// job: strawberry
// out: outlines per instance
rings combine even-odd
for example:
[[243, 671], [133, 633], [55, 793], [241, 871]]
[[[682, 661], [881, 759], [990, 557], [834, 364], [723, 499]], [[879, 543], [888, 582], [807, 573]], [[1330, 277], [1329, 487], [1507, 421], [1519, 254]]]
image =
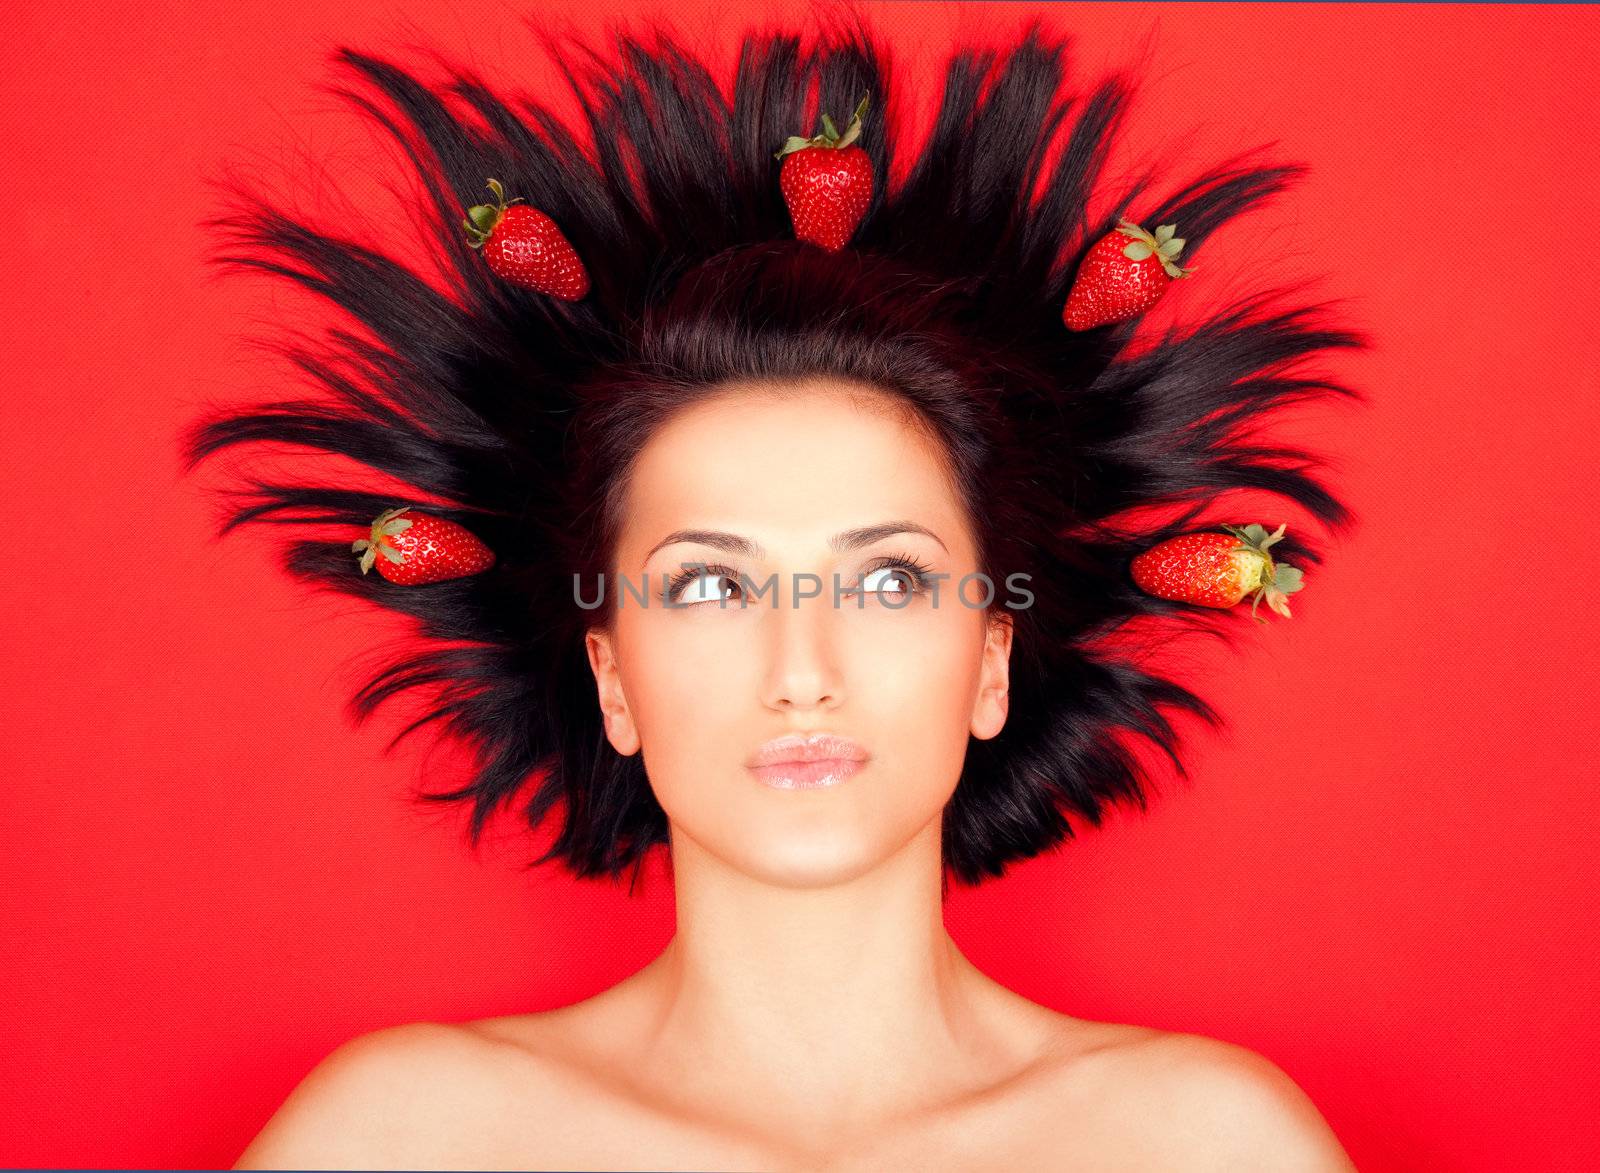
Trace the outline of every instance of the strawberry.
[[403, 585], [425, 584], [472, 575], [487, 569], [494, 564], [495, 556], [481, 540], [460, 525], [447, 519], [412, 512], [408, 519], [399, 514], [411, 512], [410, 507], [399, 507], [384, 511], [372, 523], [368, 538], [353, 541], [352, 551], [363, 553], [359, 563], [365, 575], [376, 561], [380, 574], [391, 582]]
[[1161, 225], [1153, 234], [1125, 219], [1119, 219], [1117, 228], [1096, 242], [1084, 257], [1064, 307], [1063, 320], [1069, 329], [1080, 331], [1136, 317], [1159, 301], [1173, 280], [1193, 272], [1174, 263], [1185, 241], [1174, 237], [1175, 225]]
[[842, 136], [826, 113], [821, 117], [823, 132], [811, 138], [791, 136], [775, 157], [783, 160], [778, 180], [798, 239], [812, 242], [834, 253], [843, 248], [865, 214], [872, 194], [874, 180], [871, 160], [862, 148], [854, 144], [861, 132], [861, 123], [871, 94], [864, 96]]
[[1226, 533], [1201, 532], [1178, 535], [1136, 555], [1131, 562], [1133, 582], [1145, 593], [1166, 599], [1224, 609], [1236, 604], [1247, 594], [1255, 594], [1251, 617], [1265, 623], [1255, 612], [1264, 597], [1273, 611], [1290, 618], [1287, 595], [1301, 588], [1302, 571], [1286, 564], [1275, 564], [1267, 549], [1282, 537], [1286, 523], [1269, 535], [1261, 525], [1253, 524], [1244, 527], [1222, 526]]
[[496, 197], [496, 203], [472, 206], [463, 222], [467, 230], [469, 247], [481, 248], [491, 270], [510, 283], [567, 300], [576, 300], [588, 293], [589, 277], [575, 250], [548, 215], [522, 202], [520, 196], [507, 203], [501, 184], [492, 177], [486, 182]]

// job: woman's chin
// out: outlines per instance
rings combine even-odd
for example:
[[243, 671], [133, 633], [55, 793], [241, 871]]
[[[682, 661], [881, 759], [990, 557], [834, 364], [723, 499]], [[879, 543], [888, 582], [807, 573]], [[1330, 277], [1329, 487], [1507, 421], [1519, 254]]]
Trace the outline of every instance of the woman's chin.
[[879, 847], [862, 840], [858, 828], [841, 828], [837, 834], [827, 834], [814, 829], [812, 834], [787, 834], [764, 841], [761, 836], [744, 836], [737, 844], [728, 860], [731, 865], [751, 878], [776, 887], [802, 889], [827, 887], [852, 881], [885, 861], [891, 853], [887, 846]]

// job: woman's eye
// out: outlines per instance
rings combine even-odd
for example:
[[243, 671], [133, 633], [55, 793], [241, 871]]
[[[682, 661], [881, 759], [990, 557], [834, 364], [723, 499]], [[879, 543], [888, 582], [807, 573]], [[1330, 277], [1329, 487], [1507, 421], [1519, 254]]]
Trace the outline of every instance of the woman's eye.
[[[682, 581], [681, 585], [675, 589], [674, 596], [676, 602], [682, 604], [690, 604], [702, 602], [716, 602], [731, 598], [721, 584], [726, 584], [734, 589], [738, 589], [737, 581], [725, 573], [708, 571], [696, 573]], [[701, 587], [703, 583], [713, 585]]]
[[859, 590], [875, 593], [903, 593], [912, 591], [915, 585], [910, 574], [905, 570], [895, 567], [885, 567], [869, 572], [863, 576]]

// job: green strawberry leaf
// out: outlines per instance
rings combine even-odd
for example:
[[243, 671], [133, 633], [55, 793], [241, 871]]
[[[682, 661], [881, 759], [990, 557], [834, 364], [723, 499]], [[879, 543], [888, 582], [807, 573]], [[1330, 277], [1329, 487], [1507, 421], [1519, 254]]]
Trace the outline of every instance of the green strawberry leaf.
[[817, 136], [816, 145], [825, 145], [837, 149], [848, 147], [858, 140], [862, 131], [862, 120], [867, 110], [871, 95], [869, 90], [863, 97], [853, 112], [841, 137], [827, 115], [823, 116], [824, 134]]
[[1276, 565], [1274, 580], [1279, 590], [1287, 594], [1301, 589], [1304, 584], [1302, 571], [1297, 568], [1280, 563]]
[[785, 155], [800, 150], [808, 148], [813, 145], [811, 139], [803, 136], [793, 135], [786, 140], [784, 146], [773, 156], [780, 159]]
[[859, 139], [862, 128], [861, 121], [853, 119], [840, 139], [833, 144], [837, 148], [843, 148], [852, 145]]
[[1122, 251], [1123, 255], [1130, 259], [1138, 261], [1151, 256], [1153, 251], [1149, 245], [1142, 240], [1136, 240], [1129, 243]]

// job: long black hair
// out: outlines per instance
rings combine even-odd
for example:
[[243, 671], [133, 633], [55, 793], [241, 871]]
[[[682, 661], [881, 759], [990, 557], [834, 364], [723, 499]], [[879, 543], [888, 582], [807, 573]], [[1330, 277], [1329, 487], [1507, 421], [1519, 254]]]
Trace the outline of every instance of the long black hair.
[[[634, 456], [668, 415], [728, 379], [791, 380], [819, 374], [860, 380], [901, 397], [944, 442], [993, 583], [1018, 570], [1032, 575], [1034, 604], [1015, 612], [1008, 723], [997, 738], [973, 741], [942, 824], [945, 872], [970, 885], [1073, 835], [1070, 815], [1098, 824], [1111, 803], [1146, 803], [1154, 783], [1133, 742], [1156, 745], [1184, 778], [1177, 711], [1220, 727], [1222, 716], [1196, 692], [1151, 670], [1125, 638], [1139, 623], [1227, 636], [1240, 617], [1145, 596], [1128, 576], [1134, 553], [1185, 531], [1235, 489], [1278, 495], [1333, 530], [1353, 525], [1353, 514], [1315, 475], [1313, 454], [1263, 439], [1263, 420], [1281, 406], [1359, 393], [1304, 366], [1319, 351], [1366, 344], [1319, 307], [1262, 291], [1218, 306], [1197, 277], [1178, 286], [1195, 321], [1151, 336], [1128, 323], [1073, 333], [1060, 313], [1077, 261], [1120, 217], [1178, 226], [1187, 265], [1216, 228], [1281, 190], [1306, 168], [1240, 155], [1165, 193], [1147, 171], [1098, 213], [1089, 206], [1134, 90], [1118, 75], [1080, 93], [1067, 90], [1066, 47], [1032, 20], [1005, 51], [964, 49], [952, 55], [932, 132], [902, 170], [895, 155], [912, 138], [881, 42], [862, 22], [809, 44], [789, 32], [746, 35], [729, 94], [673, 33], [612, 33], [614, 55], [546, 43], [580, 105], [587, 134], [576, 135], [542, 103], [504, 95], [459, 66], [436, 88], [389, 61], [344, 47], [336, 59], [356, 84], [340, 92], [395, 137], [425, 198], [417, 213], [442, 276], [431, 282], [385, 253], [300, 220], [241, 187], [228, 213], [205, 221], [224, 238], [215, 263], [277, 273], [321, 295], [350, 318], [323, 342], [282, 348], [325, 394], [208, 411], [182, 437], [187, 469], [229, 446], [276, 441], [342, 455], [411, 487], [409, 493], [253, 478], [219, 532], [247, 523], [347, 527], [339, 538], [304, 536], [283, 547], [288, 572], [414, 618], [418, 635], [350, 699], [358, 724], [390, 698], [414, 688], [428, 703], [389, 745], [431, 722], [475, 748], [470, 782], [420, 799], [470, 805], [474, 846], [493, 812], [515, 802], [533, 830], [558, 817], [554, 843], [527, 866], [558, 859], [576, 876], [618, 876], [669, 835], [638, 755], [621, 757], [606, 741], [582, 634], [597, 618], [575, 604], [571, 581], [611, 567], [622, 484]], [[777, 147], [872, 94], [861, 140], [879, 178], [863, 223], [837, 254], [795, 239], [777, 182]], [[465, 242], [464, 207], [485, 201], [487, 176], [552, 217], [587, 265], [593, 287], [569, 303], [503, 283]], [[383, 509], [406, 503], [465, 524], [498, 553], [495, 567], [471, 578], [400, 588], [360, 571], [349, 545]], [[1323, 561], [1297, 525], [1272, 550], [1294, 566]], [[1165, 506], [1166, 521], [1129, 520]]]

